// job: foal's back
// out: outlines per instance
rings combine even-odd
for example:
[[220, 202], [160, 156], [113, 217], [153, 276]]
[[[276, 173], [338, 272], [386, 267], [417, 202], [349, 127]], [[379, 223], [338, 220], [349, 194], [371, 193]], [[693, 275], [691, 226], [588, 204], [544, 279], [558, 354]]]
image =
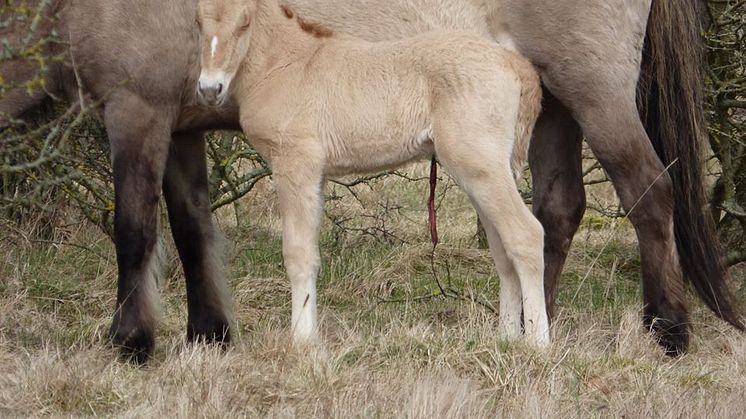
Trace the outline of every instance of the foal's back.
[[[432, 154], [435, 121], [455, 118], [454, 110], [463, 115], [460, 119], [483, 127], [497, 137], [512, 140], [519, 111], [522, 85], [526, 82], [538, 87], [538, 78], [529, 62], [517, 54], [469, 32], [427, 32], [401, 41], [370, 42], [342, 35], [317, 40], [282, 70], [275, 69], [247, 92], [239, 95], [243, 107], [252, 111], [242, 113], [242, 124], [250, 138], [271, 138], [275, 127], [288, 127], [283, 136], [320, 138], [326, 151], [327, 174], [337, 175], [381, 169]], [[262, 151], [263, 143], [255, 144]], [[358, 156], [368, 156], [363, 162]]]

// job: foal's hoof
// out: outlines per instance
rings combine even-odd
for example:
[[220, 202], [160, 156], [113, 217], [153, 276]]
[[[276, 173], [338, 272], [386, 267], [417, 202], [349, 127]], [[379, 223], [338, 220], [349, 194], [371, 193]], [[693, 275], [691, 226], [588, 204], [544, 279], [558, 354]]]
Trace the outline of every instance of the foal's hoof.
[[122, 322], [115, 319], [110, 330], [110, 338], [111, 344], [119, 350], [122, 357], [128, 361], [138, 364], [143, 364], [149, 359], [153, 352], [155, 343], [153, 330], [142, 327], [126, 327]]
[[655, 334], [659, 344], [663, 349], [666, 355], [672, 357], [676, 357], [684, 354], [688, 351], [689, 341], [688, 324], [685, 319], [681, 321], [673, 321], [669, 319], [656, 318], [653, 320], [645, 319], [645, 324], [646, 328]]
[[198, 321], [188, 323], [187, 330], [187, 341], [191, 343], [195, 342], [200, 343], [212, 344], [217, 345], [224, 349], [230, 344], [231, 338], [230, 328], [227, 321], [223, 319], [213, 319], [211, 320], [201, 319]]

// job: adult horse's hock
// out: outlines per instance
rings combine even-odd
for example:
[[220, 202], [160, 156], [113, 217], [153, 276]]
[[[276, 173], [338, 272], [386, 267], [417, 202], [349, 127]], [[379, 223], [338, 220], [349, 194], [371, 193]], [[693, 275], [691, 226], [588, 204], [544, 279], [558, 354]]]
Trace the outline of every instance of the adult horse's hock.
[[[742, 330], [741, 318], [734, 310], [711, 221], [704, 205], [701, 170], [703, 134], [699, 1], [657, 0], [345, 0], [286, 0], [293, 9], [311, 21], [372, 41], [396, 39], [438, 29], [465, 30], [513, 44], [536, 65], [546, 88], [545, 100], [529, 151], [533, 185], [533, 210], [545, 229], [545, 293], [550, 313], [554, 304], [559, 275], [585, 207], [581, 165], [581, 139], [582, 133], [609, 174], [636, 231], [640, 242], [645, 325], [654, 331], [668, 354], [682, 353], [688, 346], [688, 318], [684, 282], [687, 278], [701, 299], [721, 318]], [[36, 29], [39, 37], [56, 25], [62, 44], [50, 45], [50, 54], [64, 54], [65, 62], [50, 61], [45, 88], [28, 93], [23, 86], [8, 92], [0, 99], [0, 121], [23, 114], [50, 93], [76, 102], [80, 92], [104, 103], [101, 114], [111, 143], [116, 194], [115, 231], [119, 272], [116, 310], [111, 330], [113, 342], [142, 361], [153, 351], [155, 329], [157, 202], [162, 189], [168, 206], [169, 219], [186, 277], [189, 314], [187, 329], [189, 339], [228, 340], [230, 311], [215, 244], [217, 232], [210, 218], [203, 132], [211, 128], [238, 129], [238, 111], [230, 102], [218, 109], [201, 105], [194, 89], [200, 71], [196, 0], [52, 0], [44, 13], [59, 17], [55, 23], [42, 20]], [[2, 78], [21, 84], [30, 78], [27, 67], [14, 59], [0, 66]], [[12, 20], [10, 28], [2, 29], [0, 37], [22, 39], [27, 33]], [[638, 86], [644, 113], [644, 127], [634, 102]]]
[[522, 200], [513, 178], [525, 165], [531, 132], [541, 109], [541, 85], [533, 66], [521, 56], [477, 35], [460, 32], [433, 32], [398, 41], [372, 43], [332, 33], [329, 29], [306, 21], [276, 0], [200, 0], [198, 18], [202, 34], [201, 73], [197, 87], [202, 98], [216, 106], [232, 98], [239, 104], [241, 125], [251, 145], [271, 164], [283, 225], [283, 254], [292, 292], [292, 330], [295, 341], [314, 340], [317, 332], [316, 281], [320, 263], [318, 243], [325, 177], [381, 170], [435, 155], [468, 194], [485, 225], [491, 251], [501, 280], [500, 307], [500, 331], [509, 339], [520, 335], [522, 310], [526, 336], [535, 344], [546, 347], [550, 338], [543, 288], [543, 229]]

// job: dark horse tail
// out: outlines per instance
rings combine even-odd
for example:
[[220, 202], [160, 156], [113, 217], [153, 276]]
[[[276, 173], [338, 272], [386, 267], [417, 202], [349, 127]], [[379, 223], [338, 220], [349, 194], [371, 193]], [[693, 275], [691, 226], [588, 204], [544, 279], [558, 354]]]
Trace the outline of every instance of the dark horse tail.
[[743, 332], [744, 327], [734, 306], [734, 299], [726, 283], [726, 274], [712, 218], [707, 210], [702, 170], [706, 137], [703, 107], [704, 82], [703, 75], [703, 43], [701, 37], [702, 0], [682, 1], [653, 0], [647, 29], [638, 94], [641, 116], [648, 134], [659, 157], [665, 166], [670, 166], [669, 172], [673, 182], [675, 239], [683, 273], [706, 305], [718, 316]]

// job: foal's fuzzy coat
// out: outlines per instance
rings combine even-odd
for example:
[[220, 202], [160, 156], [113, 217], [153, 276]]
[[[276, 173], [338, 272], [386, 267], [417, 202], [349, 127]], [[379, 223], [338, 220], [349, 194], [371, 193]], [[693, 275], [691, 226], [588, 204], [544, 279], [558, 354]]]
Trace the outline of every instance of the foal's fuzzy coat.
[[202, 40], [202, 71], [198, 89], [208, 102], [220, 104], [230, 95], [240, 104], [241, 125], [251, 143], [272, 166], [283, 223], [283, 253], [292, 291], [292, 327], [295, 340], [313, 339], [317, 329], [315, 281], [319, 267], [318, 233], [322, 204], [322, 188], [325, 177], [383, 169], [434, 155], [469, 195], [485, 225], [496, 266], [504, 285], [501, 291], [501, 330], [506, 336], [515, 337], [521, 333], [520, 316], [523, 307], [526, 333], [531, 341], [542, 346], [550, 342], [543, 290], [543, 229], [521, 200], [512, 176], [524, 166], [531, 132], [540, 110], [541, 90], [538, 76], [527, 59], [472, 34], [449, 32], [424, 34], [404, 41], [372, 43], [332, 34], [329, 30], [306, 21], [273, 0], [201, 0], [199, 11]]

